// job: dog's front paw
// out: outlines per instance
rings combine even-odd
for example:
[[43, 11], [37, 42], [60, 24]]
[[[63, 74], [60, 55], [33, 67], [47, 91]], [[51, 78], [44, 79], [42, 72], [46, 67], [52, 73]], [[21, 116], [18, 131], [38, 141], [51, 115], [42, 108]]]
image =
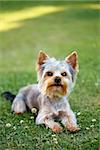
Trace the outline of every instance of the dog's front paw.
[[58, 133], [60, 133], [62, 131], [62, 127], [58, 124], [54, 124], [52, 128], [51, 128], [53, 132]]
[[65, 127], [71, 132], [77, 132], [81, 129], [76, 125], [72, 125], [70, 124]]
[[16, 115], [20, 115], [24, 113], [21, 112], [15, 112]]

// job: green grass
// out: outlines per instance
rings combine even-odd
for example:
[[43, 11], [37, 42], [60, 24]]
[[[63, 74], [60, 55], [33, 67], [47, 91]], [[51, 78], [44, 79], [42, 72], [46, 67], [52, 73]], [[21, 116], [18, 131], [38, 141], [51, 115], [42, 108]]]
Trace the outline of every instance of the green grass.
[[[78, 122], [81, 127], [81, 131], [77, 133], [73, 134], [65, 130], [60, 134], [55, 134], [50, 131], [52, 130], [46, 129], [43, 125], [39, 126], [35, 125], [34, 119], [31, 119], [32, 113], [26, 113], [21, 116], [18, 116], [11, 113], [11, 104], [6, 101], [0, 97], [0, 150], [36, 150], [79, 150], [98, 150], [99, 146], [98, 136], [99, 128], [98, 124], [100, 91], [100, 53], [99, 49], [100, 45], [99, 38], [99, 10], [100, 6], [96, 3], [83, 3], [51, 2], [45, 3], [47, 2], [32, 2], [28, 3], [16, 2], [0, 2], [0, 12], [1, 10], [0, 18], [2, 18], [10, 13], [22, 10], [26, 11], [27, 8], [34, 8], [40, 6], [51, 6], [58, 7], [61, 5], [64, 9], [63, 11], [55, 12], [36, 17], [27, 18], [23, 20], [14, 21], [22, 25], [17, 28], [13, 28], [6, 30], [1, 30], [0, 35], [0, 93], [6, 90], [9, 90], [16, 94], [20, 88], [27, 84], [36, 82], [36, 75], [35, 66], [36, 60], [39, 50], [43, 49], [45, 51], [51, 56], [59, 58], [65, 58], [67, 54], [77, 49], [78, 54], [79, 58], [79, 62], [80, 70], [75, 88], [69, 99], [72, 108], [76, 113], [81, 112], [79, 116], [77, 115]], [[11, 124], [11, 127], [6, 127], [7, 122]], [[92, 123], [92, 119], [96, 119], [96, 121]], [[21, 120], [25, 121], [21, 124], [20, 122]], [[56, 137], [57, 143], [55, 140]]]

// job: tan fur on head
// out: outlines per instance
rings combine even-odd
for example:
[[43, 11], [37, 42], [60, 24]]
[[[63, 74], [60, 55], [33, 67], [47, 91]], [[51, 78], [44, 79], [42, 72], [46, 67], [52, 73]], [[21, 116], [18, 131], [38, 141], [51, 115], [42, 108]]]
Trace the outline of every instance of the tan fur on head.
[[52, 77], [45, 76], [44, 83], [43, 82], [42, 92], [50, 97], [54, 98], [58, 97], [56, 98], [61, 97], [65, 95], [66, 95], [67, 91], [67, 85], [62, 76], [61, 79], [61, 85], [60, 86], [56, 86], [54, 81], [55, 77], [54, 76]]

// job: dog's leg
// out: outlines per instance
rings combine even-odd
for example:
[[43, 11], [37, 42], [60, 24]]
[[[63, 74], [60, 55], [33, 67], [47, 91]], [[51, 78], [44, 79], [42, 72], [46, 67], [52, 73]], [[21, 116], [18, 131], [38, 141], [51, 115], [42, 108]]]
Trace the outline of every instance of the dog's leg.
[[39, 113], [36, 119], [36, 124], [45, 124], [46, 127], [51, 129], [53, 132], [58, 133], [62, 131], [62, 128], [59, 123], [54, 122], [52, 115], [53, 114], [45, 114], [45, 112], [41, 113], [43, 112], [39, 112]]
[[80, 130], [79, 126], [78, 128], [76, 117], [72, 110], [70, 109], [68, 112], [64, 113], [65, 114], [61, 116], [61, 119], [62, 123], [65, 127], [66, 128], [71, 132], [76, 132]]
[[22, 92], [21, 94], [20, 91], [17, 96], [15, 98], [12, 104], [12, 111], [13, 111], [17, 114], [21, 114], [25, 112], [26, 110], [26, 105], [24, 100], [24, 96]]
[[46, 116], [44, 121], [47, 128], [48, 126], [53, 132], [58, 133], [62, 131], [62, 128], [59, 123], [55, 122], [54, 121], [52, 117]]
[[77, 124], [77, 120], [75, 115], [73, 111], [71, 110], [69, 102], [67, 100], [66, 105], [67, 103], [66, 107], [66, 111], [62, 111], [62, 113], [60, 115], [61, 120], [63, 125], [71, 132], [75, 132], [80, 130], [80, 129]]

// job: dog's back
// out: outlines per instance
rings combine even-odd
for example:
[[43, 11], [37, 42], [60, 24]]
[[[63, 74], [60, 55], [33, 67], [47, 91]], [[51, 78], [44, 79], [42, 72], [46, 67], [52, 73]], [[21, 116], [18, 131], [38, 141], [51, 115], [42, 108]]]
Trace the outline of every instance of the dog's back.
[[8, 100], [10, 100], [12, 103], [12, 111], [13, 111], [18, 114], [25, 112], [27, 109], [28, 108], [31, 110], [33, 107], [37, 109], [39, 109], [39, 104], [38, 97], [40, 94], [39, 89], [37, 84], [32, 84], [34, 85], [31, 85], [24, 87], [20, 89], [17, 95], [13, 95], [13, 94], [7, 91], [3, 93], [2, 92], [2, 96]]

